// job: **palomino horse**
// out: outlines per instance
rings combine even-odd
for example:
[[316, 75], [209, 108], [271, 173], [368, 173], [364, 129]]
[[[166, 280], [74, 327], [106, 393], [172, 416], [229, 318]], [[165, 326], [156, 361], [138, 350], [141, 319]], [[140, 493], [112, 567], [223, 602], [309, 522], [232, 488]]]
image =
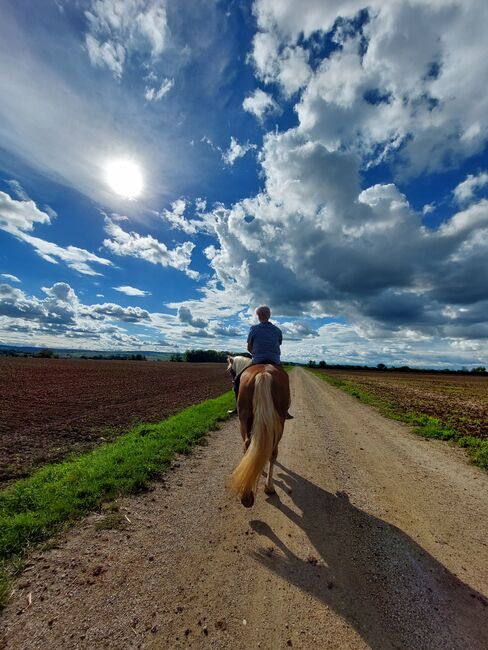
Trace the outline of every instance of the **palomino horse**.
[[281, 367], [270, 364], [256, 364], [248, 367], [242, 372], [237, 404], [241, 433], [244, 443], [244, 456], [230, 477], [229, 488], [239, 496], [243, 505], [248, 508], [253, 505], [258, 482], [268, 460], [269, 468], [264, 492], [272, 495], [275, 491], [273, 485], [273, 466], [278, 454], [278, 446], [283, 433], [284, 424], [290, 403], [289, 377]]

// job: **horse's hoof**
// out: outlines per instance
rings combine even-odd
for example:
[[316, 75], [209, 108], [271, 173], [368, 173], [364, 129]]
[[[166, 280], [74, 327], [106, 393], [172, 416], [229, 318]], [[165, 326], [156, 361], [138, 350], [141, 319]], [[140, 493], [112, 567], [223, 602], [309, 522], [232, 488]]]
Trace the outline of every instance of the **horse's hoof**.
[[244, 494], [241, 498], [241, 502], [244, 507], [249, 508], [253, 506], [254, 504], [254, 496], [253, 492], [249, 492], [251, 493]]
[[271, 495], [276, 494], [276, 491], [274, 487], [269, 487], [266, 485], [265, 484], [264, 491], [267, 495]]

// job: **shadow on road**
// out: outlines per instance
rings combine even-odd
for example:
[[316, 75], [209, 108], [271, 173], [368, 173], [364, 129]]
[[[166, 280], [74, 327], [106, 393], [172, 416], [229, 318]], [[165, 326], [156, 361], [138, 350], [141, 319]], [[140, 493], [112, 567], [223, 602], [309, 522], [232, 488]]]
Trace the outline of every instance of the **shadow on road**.
[[266, 536], [283, 553], [256, 552], [256, 559], [271, 571], [310, 594], [336, 612], [353, 627], [373, 649], [444, 650], [451, 648], [488, 649], [488, 601], [450, 572], [400, 529], [355, 507], [345, 493], [331, 494], [278, 463], [283, 472], [278, 474], [276, 485], [289, 492], [301, 515], [282, 503], [277, 494], [268, 501], [305, 532], [314, 549], [313, 556], [307, 557], [309, 550], [304, 548], [304, 558], [295, 555], [267, 524], [257, 519], [250, 523], [258, 533]]

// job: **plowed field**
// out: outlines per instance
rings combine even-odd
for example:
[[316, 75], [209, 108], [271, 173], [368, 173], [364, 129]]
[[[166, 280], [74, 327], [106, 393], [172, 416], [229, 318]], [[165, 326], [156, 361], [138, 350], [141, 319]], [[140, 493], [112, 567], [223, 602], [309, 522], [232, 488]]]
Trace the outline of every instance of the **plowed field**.
[[390, 372], [329, 370], [325, 373], [334, 378], [348, 381], [378, 398], [394, 405], [396, 409], [402, 412], [413, 412], [426, 414], [438, 418], [441, 422], [463, 434], [488, 439], [488, 377], [464, 375], [448, 375], [421, 373], [398, 373]]
[[81, 452], [114, 437], [124, 429], [138, 422], [157, 422], [192, 404], [214, 397], [230, 389], [231, 385], [225, 364], [195, 364], [160, 362], [114, 361], [64, 359], [2, 358], [0, 362], [0, 486], [8, 481], [25, 476], [42, 464], [59, 460], [72, 452]]

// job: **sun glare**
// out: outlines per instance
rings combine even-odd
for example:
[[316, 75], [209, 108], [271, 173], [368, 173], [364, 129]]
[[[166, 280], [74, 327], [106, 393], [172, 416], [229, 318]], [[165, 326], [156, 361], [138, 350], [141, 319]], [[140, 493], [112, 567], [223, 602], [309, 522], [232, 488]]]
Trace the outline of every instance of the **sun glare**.
[[123, 159], [119, 159], [109, 163], [106, 168], [106, 180], [111, 189], [120, 196], [126, 199], [136, 199], [141, 193], [144, 187], [142, 171], [139, 165], [131, 160]]

